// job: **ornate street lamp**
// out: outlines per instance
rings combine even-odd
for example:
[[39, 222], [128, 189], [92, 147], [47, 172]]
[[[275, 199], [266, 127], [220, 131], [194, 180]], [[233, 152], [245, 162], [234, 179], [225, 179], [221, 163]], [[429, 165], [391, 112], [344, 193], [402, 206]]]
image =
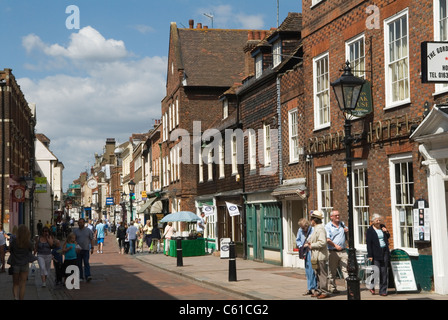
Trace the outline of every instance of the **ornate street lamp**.
[[29, 199], [30, 207], [29, 212], [30, 230], [32, 238], [34, 238], [34, 199], [35, 179], [31, 176], [27, 176], [25, 179], [26, 184], [29, 194]]
[[345, 118], [345, 125], [344, 123], [345, 135], [344, 142], [346, 149], [347, 181], [348, 195], [347, 194], [348, 202], [349, 241], [347, 273], [348, 271], [347, 286], [347, 296], [348, 300], [360, 300], [360, 280], [358, 277], [358, 267], [356, 259], [356, 251], [354, 243], [353, 201], [352, 178], [352, 145], [355, 139], [351, 134], [351, 121], [353, 112], [356, 108], [365, 80], [354, 76], [351, 71], [350, 64], [347, 60], [343, 75], [331, 84], [333, 88], [339, 107]]
[[134, 181], [132, 179], [128, 184], [130, 192], [130, 207], [131, 217], [131, 221], [133, 221], [133, 201], [135, 186], [136, 185]]

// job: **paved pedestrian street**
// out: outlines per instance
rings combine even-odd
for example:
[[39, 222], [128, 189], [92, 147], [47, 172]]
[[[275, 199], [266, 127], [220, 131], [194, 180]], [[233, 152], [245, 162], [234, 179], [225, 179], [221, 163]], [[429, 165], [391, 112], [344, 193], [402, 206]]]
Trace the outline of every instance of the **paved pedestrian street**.
[[[306, 288], [306, 278], [303, 270], [282, 267], [238, 258], [236, 263], [237, 271], [237, 281], [229, 281], [229, 261], [213, 255], [183, 258], [183, 267], [177, 267], [177, 259], [160, 254], [140, 253], [132, 256], [118, 254], [118, 248], [114, 235], [108, 235], [105, 240], [104, 253], [100, 254], [95, 251], [91, 258], [92, 282], [80, 282], [80, 290], [69, 290], [63, 286], [55, 286], [53, 274], [46, 289], [42, 288], [38, 269], [34, 274], [30, 274], [27, 285], [25, 299], [40, 301], [126, 301], [134, 303], [138, 301], [152, 301], [151, 306], [167, 308], [167, 314], [174, 315], [192, 316], [200, 312], [207, 312], [206, 307], [214, 308], [215, 317], [220, 314], [229, 316], [249, 313], [262, 313], [265, 306], [269, 315], [276, 314], [297, 305], [300, 299], [305, 304], [324, 303], [334, 301], [342, 302], [347, 300], [344, 281], [338, 280], [338, 289], [342, 292], [325, 300], [320, 300], [302, 295]], [[403, 302], [430, 301], [443, 301], [448, 299], [446, 296], [425, 292], [409, 294], [396, 294], [392, 288], [387, 297], [372, 295], [361, 283], [361, 299], [365, 301]], [[3, 272], [0, 276], [0, 300], [12, 300], [12, 277]]]

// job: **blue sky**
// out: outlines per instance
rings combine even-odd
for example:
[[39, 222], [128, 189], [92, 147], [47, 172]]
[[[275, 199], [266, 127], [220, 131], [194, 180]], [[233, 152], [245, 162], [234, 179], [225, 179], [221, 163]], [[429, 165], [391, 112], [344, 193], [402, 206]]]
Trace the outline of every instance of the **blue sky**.
[[[166, 68], [170, 23], [175, 21], [179, 27], [187, 27], [190, 18], [211, 28], [212, 21], [203, 14], [214, 14], [213, 28], [252, 29], [269, 29], [277, 26], [277, 0], [248, 1], [190, 0], [171, 0], [163, 1], [141, 0], [85, 0], [81, 1], [49, 0], [0, 0], [0, 38], [2, 45], [0, 52], [0, 69], [11, 68], [28, 102], [37, 104], [37, 131], [51, 138], [50, 148], [64, 165], [64, 189], [94, 162], [94, 153], [102, 154], [106, 138], [114, 138], [120, 143], [127, 141], [131, 134], [147, 132], [160, 116], [161, 101], [165, 95]], [[281, 24], [288, 12], [301, 12], [301, 0], [279, 0], [280, 7], [279, 16]], [[66, 8], [74, 4], [79, 10], [79, 29], [68, 29], [66, 23], [67, 17], [71, 23], [72, 12], [66, 14]]]

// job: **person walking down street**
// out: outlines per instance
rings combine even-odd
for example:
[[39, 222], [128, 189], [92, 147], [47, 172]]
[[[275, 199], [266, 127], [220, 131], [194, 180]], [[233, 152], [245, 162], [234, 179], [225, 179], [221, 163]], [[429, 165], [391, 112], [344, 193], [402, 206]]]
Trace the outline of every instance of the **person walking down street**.
[[6, 246], [6, 240], [10, 238], [9, 237], [7, 233], [3, 230], [3, 226], [0, 222], [0, 256], [1, 270], [0, 272], [3, 273], [5, 272], [5, 264]]
[[54, 239], [50, 233], [50, 229], [47, 227], [42, 228], [42, 235], [38, 237], [37, 241], [36, 241], [34, 253], [37, 254], [37, 258], [41, 277], [42, 281], [42, 287], [45, 288], [46, 286], [46, 281], [50, 271], [51, 267], [52, 256], [51, 249], [53, 245]]
[[318, 282], [318, 286], [317, 290], [313, 293], [312, 297], [316, 297], [319, 299], [323, 299], [329, 297], [330, 293], [328, 290], [328, 270], [327, 266], [328, 258], [328, 253], [326, 232], [324, 227], [322, 224], [323, 216], [322, 212], [315, 210], [311, 215], [311, 226], [315, 229], [311, 235], [308, 240], [307, 245], [311, 251], [311, 260], [312, 266], [315, 271]]
[[17, 232], [17, 236], [11, 238], [10, 247], [10, 257], [8, 258], [8, 262], [11, 266], [13, 274], [13, 295], [15, 300], [23, 300], [25, 296], [26, 284], [29, 271], [29, 263], [34, 259], [32, 253], [33, 249], [33, 245], [31, 241], [31, 234], [28, 228], [24, 225], [19, 225]]
[[64, 283], [62, 282], [63, 274], [63, 262], [62, 249], [60, 241], [57, 239], [55, 239], [54, 244], [52, 250], [52, 254], [53, 266], [55, 271], [56, 285], [60, 285]]
[[120, 224], [117, 229], [117, 232], [116, 236], [118, 241], [119, 249], [119, 254], [124, 254], [125, 246], [126, 233], [126, 229], [122, 220], [120, 223]]
[[164, 247], [165, 255], [169, 256], [170, 246], [170, 242], [171, 238], [176, 231], [172, 224], [172, 222], [168, 222], [168, 223], [165, 228], [163, 236], [164, 240], [165, 238], [165, 243]]
[[127, 234], [130, 246], [130, 254], [132, 255], [136, 253], [136, 243], [138, 230], [133, 221], [132, 222], [131, 220], [130, 225], [126, 232], [127, 232]]
[[37, 224], [37, 230], [39, 237], [42, 233], [43, 225], [40, 219]]
[[152, 244], [152, 232], [153, 228], [151, 224], [151, 221], [148, 219], [145, 226], [144, 226], [142, 230], [145, 238], [145, 242], [148, 248], [148, 253], [152, 253], [150, 249]]
[[65, 256], [63, 266], [63, 273], [65, 278], [69, 276], [72, 273], [68, 272], [67, 273], [67, 268], [72, 265], [78, 265], [78, 259], [76, 249], [76, 237], [75, 233], [71, 232], [68, 236], [65, 241], [62, 248], [62, 253]]
[[85, 227], [85, 221], [82, 217], [78, 221], [78, 228], [73, 231], [76, 237], [75, 242], [80, 246], [80, 250], [77, 254], [77, 262], [80, 274], [80, 279], [84, 281], [84, 276], [87, 281], [91, 281], [90, 261], [89, 263], [90, 256], [94, 251], [94, 237], [93, 233], [89, 228]]
[[[374, 214], [371, 219], [372, 225], [368, 228], [366, 236], [367, 252], [367, 256], [371, 263], [372, 262], [379, 272], [380, 279], [379, 280], [380, 284], [379, 293], [382, 296], [387, 296], [390, 255], [389, 242], [390, 234], [383, 222], [383, 217], [378, 214]], [[375, 294], [374, 284], [368, 284], [371, 293]]]
[[[317, 281], [316, 276], [311, 264], [311, 252], [309, 249], [305, 249], [306, 251], [304, 258], [305, 268], [307, 283], [307, 291], [302, 295], [312, 295], [317, 288]], [[315, 229], [310, 225], [310, 221], [304, 218], [299, 220], [298, 224], [299, 228], [296, 241], [298, 249], [306, 244], [308, 239]]]
[[200, 220], [197, 221], [197, 230], [198, 234], [200, 237], [204, 237], [205, 235], [204, 236], [206, 222], [205, 213], [201, 211]]
[[335, 210], [330, 213], [330, 222], [325, 225], [325, 229], [327, 234], [327, 242], [329, 254], [329, 279], [330, 291], [335, 294], [339, 293], [336, 283], [336, 278], [338, 274], [338, 269], [340, 268], [344, 280], [348, 277], [347, 269], [348, 255], [346, 249], [346, 234], [349, 230], [340, 219], [340, 212]]
[[98, 222], [98, 223], [95, 228], [95, 233], [97, 241], [98, 249], [97, 248], [97, 253], [101, 253], [102, 255], [103, 251], [104, 240], [106, 233], [106, 226], [101, 219]]
[[159, 252], [160, 247], [160, 243], [161, 235], [160, 230], [157, 226], [152, 229], [151, 239], [152, 237], [152, 253], [154, 254]]

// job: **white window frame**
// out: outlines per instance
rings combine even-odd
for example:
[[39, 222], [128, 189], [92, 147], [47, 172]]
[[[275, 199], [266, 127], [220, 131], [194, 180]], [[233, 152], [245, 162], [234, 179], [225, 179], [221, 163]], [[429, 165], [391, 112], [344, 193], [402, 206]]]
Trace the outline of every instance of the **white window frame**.
[[[391, 204], [394, 240], [394, 247], [402, 248], [410, 255], [418, 255], [418, 250], [415, 246], [415, 241], [412, 240], [414, 247], [410, 247], [406, 246], [401, 239], [401, 233], [403, 218], [406, 220], [406, 214], [405, 216], [406, 209], [410, 211], [410, 220], [412, 224], [410, 227], [406, 222], [407, 229], [408, 228], [414, 232], [412, 209], [415, 201], [415, 188], [414, 190], [415, 178], [412, 183], [408, 181], [395, 181], [395, 165], [406, 163], [413, 171], [413, 158], [411, 153], [397, 155], [389, 157]], [[409, 199], [409, 203], [403, 204], [398, 204], [396, 192], [397, 183], [398, 184], [403, 187], [413, 187], [413, 199]], [[405, 208], [404, 213], [399, 212], [401, 208]]]
[[275, 41], [272, 46], [273, 62], [273, 66], [274, 68], [282, 63], [282, 43], [280, 39], [276, 41]]
[[[367, 249], [365, 241], [365, 232], [370, 225], [370, 213], [368, 177], [367, 162], [366, 160], [353, 162], [352, 169], [353, 207], [354, 219], [354, 232], [355, 238], [356, 248], [363, 250]], [[360, 220], [367, 222], [362, 225], [364, 231], [360, 232]], [[362, 178], [357, 181], [356, 177], [360, 177], [360, 173], [362, 173]], [[367, 221], [365, 216], [361, 217], [361, 214], [367, 214]]]
[[234, 175], [238, 174], [238, 146], [237, 139], [238, 141], [236, 134], [233, 134], [231, 137], [231, 143], [232, 161], [232, 175]]
[[[448, 41], [448, 0], [437, 0], [433, 0], [433, 10], [434, 10], [433, 14], [434, 20], [433, 18], [434, 24], [434, 41]], [[448, 92], [448, 84], [444, 83], [445, 84], [435, 84], [435, 88], [434, 95], [436, 95]], [[446, 5], [446, 17], [441, 17], [440, 11], [440, 6], [443, 1]], [[443, 35], [441, 32], [441, 18], [442, 18], [444, 20], [446, 32]]]
[[[329, 54], [330, 53], [326, 52], [318, 56], [313, 59], [313, 78], [314, 86], [313, 84], [314, 96], [314, 130], [318, 130], [323, 129], [329, 127], [331, 123], [330, 92], [330, 84], [329, 61]], [[326, 66], [324, 63], [324, 72], [318, 75], [318, 63], [325, 59], [326, 61]], [[318, 96], [324, 96], [327, 95], [327, 108], [322, 107]], [[318, 86], [320, 80], [324, 84], [320, 87]], [[325, 119], [326, 116], [329, 119]]]
[[207, 167], [208, 181], [213, 181], [213, 166], [214, 160], [213, 153], [214, 149], [212, 148], [210, 148], [208, 153], [207, 160]]
[[224, 143], [221, 139], [221, 143], [219, 145], [219, 179], [221, 179], [225, 178], [225, 152]]
[[263, 71], [263, 57], [261, 53], [255, 57], [255, 76], [257, 80], [262, 75]]
[[203, 163], [202, 154], [202, 149], [201, 147], [201, 152], [199, 152], [199, 162], [198, 167], [199, 179], [199, 183], [203, 183], [204, 181]]
[[[356, 76], [365, 79], [365, 40], [365, 35], [361, 34], [351, 39], [346, 42], [346, 61], [349, 61], [352, 69], [352, 73]], [[352, 51], [359, 42], [363, 46], [359, 48], [359, 55]]]
[[256, 170], [256, 156], [257, 152], [256, 139], [256, 135], [255, 130], [249, 130], [249, 142], [248, 140], [249, 146], [248, 154], [249, 162], [249, 168], [252, 172], [252, 170]]
[[289, 162], [291, 163], [295, 163], [299, 162], [299, 145], [298, 122], [298, 109], [296, 108], [292, 110], [291, 109], [288, 113], [289, 139], [289, 154], [290, 158]]
[[[334, 206], [333, 199], [334, 192], [333, 185], [333, 181], [332, 166], [316, 168], [317, 185], [318, 205], [319, 210], [324, 214], [324, 222], [327, 223], [330, 219], [330, 214], [333, 209], [333, 204]], [[329, 189], [323, 189], [322, 186], [324, 180], [328, 180], [328, 177], [330, 180]], [[327, 196], [323, 198], [323, 193], [327, 194]]]
[[264, 124], [263, 129], [264, 137], [263, 141], [264, 143], [263, 147], [264, 153], [264, 166], [266, 167], [270, 167], [271, 165], [272, 156], [271, 149], [271, 129], [269, 124]]
[[229, 115], [229, 102], [227, 98], [226, 97], [223, 101], [223, 119], [227, 119]]
[[[390, 109], [411, 103], [410, 94], [410, 71], [409, 40], [409, 16], [408, 9], [406, 9], [384, 20], [384, 30], [385, 75], [386, 101], [385, 109]], [[406, 19], [406, 27], [407, 31], [406, 40], [406, 52], [403, 56], [393, 62], [390, 61], [390, 40], [389, 25], [390, 25], [405, 17]], [[396, 82], [403, 81], [407, 84], [404, 94], [408, 96], [396, 101], [393, 101], [393, 88], [394, 86], [392, 80], [393, 74], [390, 67], [400, 63], [397, 61], [404, 61], [407, 66], [402, 79]], [[403, 37], [399, 39], [405, 39]]]

